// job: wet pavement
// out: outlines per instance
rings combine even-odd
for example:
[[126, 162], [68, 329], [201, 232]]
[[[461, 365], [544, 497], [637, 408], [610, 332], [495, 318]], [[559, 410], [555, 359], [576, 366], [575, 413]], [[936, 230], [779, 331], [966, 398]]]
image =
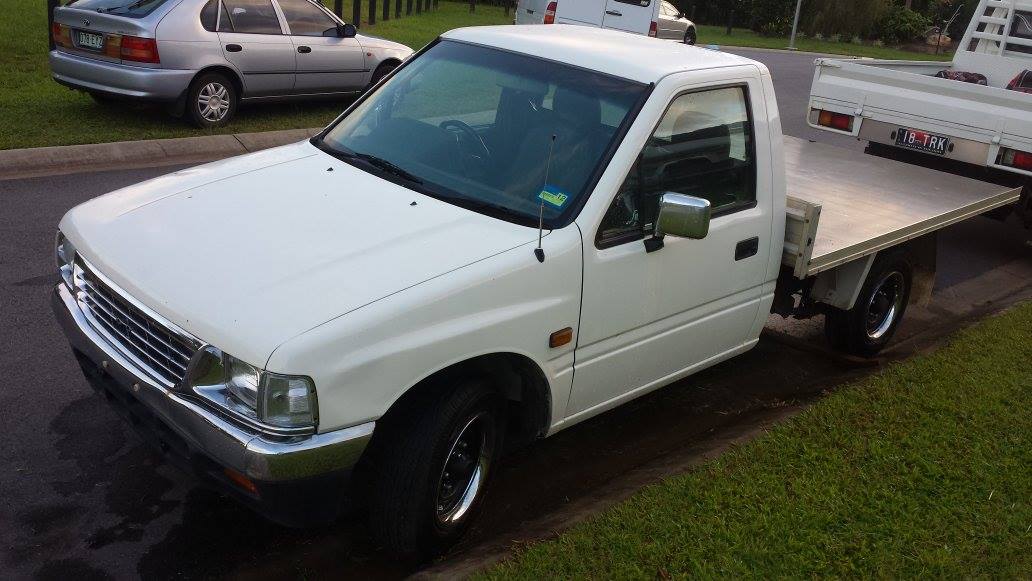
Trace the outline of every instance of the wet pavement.
[[[143, 578], [154, 579], [221, 577], [268, 579], [303, 576], [313, 578], [399, 578], [415, 571], [384, 557], [370, 541], [361, 518], [349, 518], [327, 528], [299, 531], [272, 525], [170, 466], [138, 438], [86, 384], [49, 310], [49, 291], [57, 281], [51, 256], [54, 230], [63, 212], [81, 201], [172, 169], [164, 168], [0, 182], [0, 371], [4, 380], [0, 398], [0, 562], [5, 577], [74, 580]], [[792, 334], [799, 342], [769, 336], [747, 354], [606, 413], [512, 455], [498, 473], [485, 511], [465, 541], [432, 571], [445, 575], [462, 571], [448, 567], [493, 556], [513, 542], [538, 538], [587, 512], [618, 499], [643, 482], [675, 472], [718, 442], [762, 424], [783, 409], [792, 409], [878, 368], [834, 357], [820, 348], [820, 319], [809, 321], [772, 321], [771, 328]], [[939, 281], [930, 306], [912, 309], [888, 358], [902, 357], [935, 344], [944, 334], [1032, 294], [1032, 250], [1027, 232], [982, 217], [947, 229], [941, 236]], [[772, 66], [788, 135], [823, 138], [802, 124], [812, 56], [748, 53]], [[832, 135], [836, 144], [861, 149], [858, 143]]]

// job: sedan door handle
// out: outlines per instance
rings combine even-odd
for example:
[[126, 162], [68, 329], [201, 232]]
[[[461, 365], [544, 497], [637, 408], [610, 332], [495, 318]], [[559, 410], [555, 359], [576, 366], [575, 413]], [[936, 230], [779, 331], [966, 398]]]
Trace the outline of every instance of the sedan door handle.
[[301, 46], [297, 47], [297, 52], [300, 53], [304, 54], [311, 53], [312, 49], [308, 46]]
[[242, 46], [238, 44], [228, 44], [225, 48], [227, 52], [241, 52], [242, 50]]
[[607, 10], [606, 13], [608, 15], [622, 17], [622, 13], [619, 12], [614, 10]]
[[757, 254], [759, 245], [759, 237], [754, 237], [752, 238], [738, 242], [735, 249], [735, 261], [739, 261]]

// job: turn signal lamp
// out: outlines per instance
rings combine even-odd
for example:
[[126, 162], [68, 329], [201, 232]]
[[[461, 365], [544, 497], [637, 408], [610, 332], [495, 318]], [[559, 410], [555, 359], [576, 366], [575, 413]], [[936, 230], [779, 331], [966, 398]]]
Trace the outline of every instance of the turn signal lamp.
[[556, 15], [557, 7], [557, 1], [552, 1], [548, 3], [545, 11], [543, 24], [554, 24]]

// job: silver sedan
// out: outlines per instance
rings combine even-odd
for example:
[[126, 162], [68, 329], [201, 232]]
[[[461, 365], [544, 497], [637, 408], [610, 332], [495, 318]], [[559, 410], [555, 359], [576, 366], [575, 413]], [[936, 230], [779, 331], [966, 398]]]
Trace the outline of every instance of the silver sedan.
[[695, 24], [684, 15], [677, 7], [665, 0], [661, 0], [659, 11], [657, 37], [662, 39], [675, 40], [692, 45], [696, 44], [697, 38], [697, 32]]
[[127, 99], [166, 103], [200, 127], [220, 126], [230, 120], [241, 103], [263, 100], [325, 97], [359, 93], [382, 78], [412, 54], [412, 49], [398, 43], [357, 34], [357, 29], [312, 0], [79, 0], [55, 10], [52, 33], [56, 48], [49, 53], [52, 76], [59, 83], [90, 94], [99, 101]]

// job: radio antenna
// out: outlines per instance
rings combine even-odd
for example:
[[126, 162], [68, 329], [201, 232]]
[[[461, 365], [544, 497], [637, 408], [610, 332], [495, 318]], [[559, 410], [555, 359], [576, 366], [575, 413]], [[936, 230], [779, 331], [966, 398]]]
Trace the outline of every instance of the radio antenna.
[[539, 232], [538, 245], [534, 252], [539, 262], [543, 263], [545, 256], [542, 246], [543, 228], [543, 223], [544, 199], [541, 195], [547, 186], [551, 159], [556, 138], [556, 134], [552, 134], [549, 146], [549, 151], [546, 163], [544, 178], [544, 182], [539, 198], [540, 202], [539, 209]]

